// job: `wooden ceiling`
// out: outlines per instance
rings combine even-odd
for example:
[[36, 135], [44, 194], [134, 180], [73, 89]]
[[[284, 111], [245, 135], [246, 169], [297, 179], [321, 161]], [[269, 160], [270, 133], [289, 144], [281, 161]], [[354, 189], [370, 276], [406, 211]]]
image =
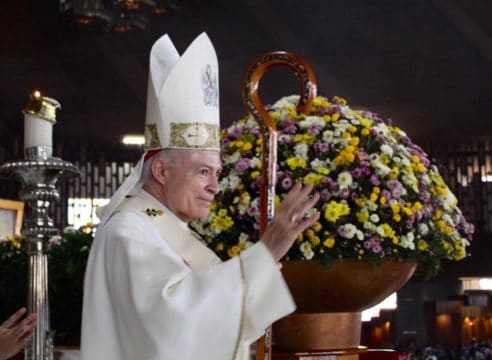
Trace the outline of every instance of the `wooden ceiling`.
[[[181, 53], [201, 31], [206, 31], [214, 42], [221, 66], [220, 85], [222, 122], [226, 125], [245, 114], [241, 99], [241, 81], [243, 73], [252, 59], [265, 51], [280, 50], [296, 52], [307, 60], [317, 74], [320, 94], [330, 97], [336, 95], [346, 97], [352, 106], [368, 108], [393, 121], [415, 138], [446, 138], [454, 136], [492, 135], [490, 109], [492, 101], [492, 2], [487, 0], [347, 0], [343, 1], [243, 0], [204, 0], [184, 6], [181, 11], [152, 17], [146, 30], [124, 33], [108, 33], [97, 35], [80, 35], [61, 26], [57, 1], [17, 0], [3, 0], [0, 5], [0, 128], [22, 129], [22, 115], [20, 111], [32, 89], [39, 89], [62, 104], [54, 136], [83, 138], [91, 142], [117, 142], [125, 133], [143, 133], [149, 52], [154, 41], [167, 31]], [[261, 91], [266, 103], [297, 91], [296, 79], [286, 71], [279, 70], [267, 75]]]

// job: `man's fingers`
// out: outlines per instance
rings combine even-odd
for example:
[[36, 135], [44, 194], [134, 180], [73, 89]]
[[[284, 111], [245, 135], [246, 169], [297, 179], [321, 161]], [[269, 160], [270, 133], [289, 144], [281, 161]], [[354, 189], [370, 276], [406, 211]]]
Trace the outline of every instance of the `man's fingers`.
[[299, 182], [295, 184], [287, 194], [281, 203], [285, 206], [289, 204], [296, 196], [301, 190], [301, 183]]
[[312, 184], [306, 184], [302, 189], [299, 196], [302, 197], [306, 197], [313, 189], [314, 185]]
[[316, 193], [309, 199], [304, 203], [302, 209], [301, 207], [300, 214], [302, 214], [304, 216], [309, 210], [313, 208], [316, 203], [318, 202], [319, 198], [319, 193]]
[[306, 229], [312, 226], [318, 221], [320, 217], [320, 213], [318, 211], [315, 215], [302, 221], [298, 223], [296, 230], [297, 231], [300, 233], [304, 232]]
[[15, 323], [17, 323], [20, 318], [27, 312], [26, 308], [21, 308], [7, 319], [1, 326], [4, 327], [8, 328], [12, 327]]
[[297, 202], [295, 207], [290, 208], [284, 212], [289, 218], [288, 220], [296, 224], [300, 221], [305, 217], [307, 212], [313, 208], [318, 201], [320, 196], [318, 192], [311, 197], [312, 198], [307, 198], [308, 194]]
[[309, 184], [303, 187], [299, 181], [289, 192], [283, 200], [281, 204], [279, 211], [284, 211], [287, 213], [293, 212], [289, 210], [294, 206], [296, 206], [300, 203], [303, 203], [313, 189], [313, 185]]
[[26, 316], [25, 322], [30, 326], [34, 327], [36, 325], [37, 321], [37, 314], [30, 314], [27, 318]]
[[31, 314], [25, 319], [11, 328], [13, 332], [14, 337], [18, 340], [23, 337], [26, 333], [32, 331], [32, 330], [36, 325], [37, 321], [37, 317], [35, 314]]
[[28, 340], [29, 341], [33, 334], [33, 329], [30, 330], [24, 334], [23, 335], [17, 342], [19, 343], [21, 349], [22, 348], [27, 344]]

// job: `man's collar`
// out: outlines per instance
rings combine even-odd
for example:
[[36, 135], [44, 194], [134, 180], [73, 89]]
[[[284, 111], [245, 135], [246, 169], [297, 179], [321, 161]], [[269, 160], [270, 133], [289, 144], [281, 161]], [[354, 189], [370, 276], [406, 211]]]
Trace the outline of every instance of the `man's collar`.
[[135, 193], [135, 196], [151, 201], [157, 209], [159, 209], [163, 210], [165, 214], [169, 214], [169, 216], [173, 217], [176, 222], [184, 229], [189, 230], [188, 223], [182, 220], [175, 214], [163, 203], [151, 194], [142, 188], [140, 190]]

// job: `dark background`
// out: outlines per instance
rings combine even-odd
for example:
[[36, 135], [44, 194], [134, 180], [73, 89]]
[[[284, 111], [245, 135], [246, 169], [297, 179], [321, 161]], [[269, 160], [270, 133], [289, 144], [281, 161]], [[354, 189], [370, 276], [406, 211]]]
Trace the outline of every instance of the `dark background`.
[[[318, 77], [320, 94], [330, 97], [337, 95], [347, 98], [351, 106], [367, 108], [377, 112], [384, 118], [390, 118], [416, 140], [434, 138], [445, 140], [454, 136], [466, 137], [492, 134], [492, 125], [489, 114], [492, 97], [492, 2], [488, 0], [373, 0], [320, 1], [208, 0], [184, 2], [180, 10], [152, 16], [147, 29], [125, 33], [81, 34], [62, 25], [58, 1], [24, 0], [1, 0], [0, 5], [0, 130], [7, 128], [22, 129], [22, 115], [20, 111], [32, 90], [39, 89], [46, 95], [57, 99], [62, 105], [55, 128], [55, 143], [57, 137], [84, 139], [90, 142], [118, 142], [124, 133], [143, 133], [148, 72], [148, 55], [153, 42], [164, 33], [169, 33], [180, 53], [202, 31], [206, 31], [215, 44], [221, 69], [220, 85], [222, 120], [224, 126], [245, 114], [241, 99], [241, 78], [249, 63], [261, 53], [273, 50], [283, 50], [298, 53], [310, 63]], [[295, 78], [284, 69], [267, 75], [261, 86], [266, 103], [298, 91]]]

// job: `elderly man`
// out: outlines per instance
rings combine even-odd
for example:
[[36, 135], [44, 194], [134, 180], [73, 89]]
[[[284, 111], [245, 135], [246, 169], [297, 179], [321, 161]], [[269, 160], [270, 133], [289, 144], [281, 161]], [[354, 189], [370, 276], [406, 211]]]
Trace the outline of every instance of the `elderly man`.
[[296, 185], [280, 205], [278, 211], [259, 242], [229, 261], [221, 262], [188, 227], [189, 221], [206, 218], [213, 198], [219, 191], [220, 162], [217, 59], [212, 45], [206, 34], [201, 34], [180, 57], [167, 35], [161, 38], [154, 44], [151, 53], [146, 128], [148, 150], [125, 182], [117, 191], [104, 211], [90, 256], [86, 273], [81, 347], [83, 360], [197, 360], [220, 360], [247, 359], [249, 347], [271, 323], [293, 311], [295, 307], [277, 264], [301, 232], [313, 224], [319, 215], [309, 218], [303, 217], [318, 201], [318, 195], [310, 196], [312, 188]]

